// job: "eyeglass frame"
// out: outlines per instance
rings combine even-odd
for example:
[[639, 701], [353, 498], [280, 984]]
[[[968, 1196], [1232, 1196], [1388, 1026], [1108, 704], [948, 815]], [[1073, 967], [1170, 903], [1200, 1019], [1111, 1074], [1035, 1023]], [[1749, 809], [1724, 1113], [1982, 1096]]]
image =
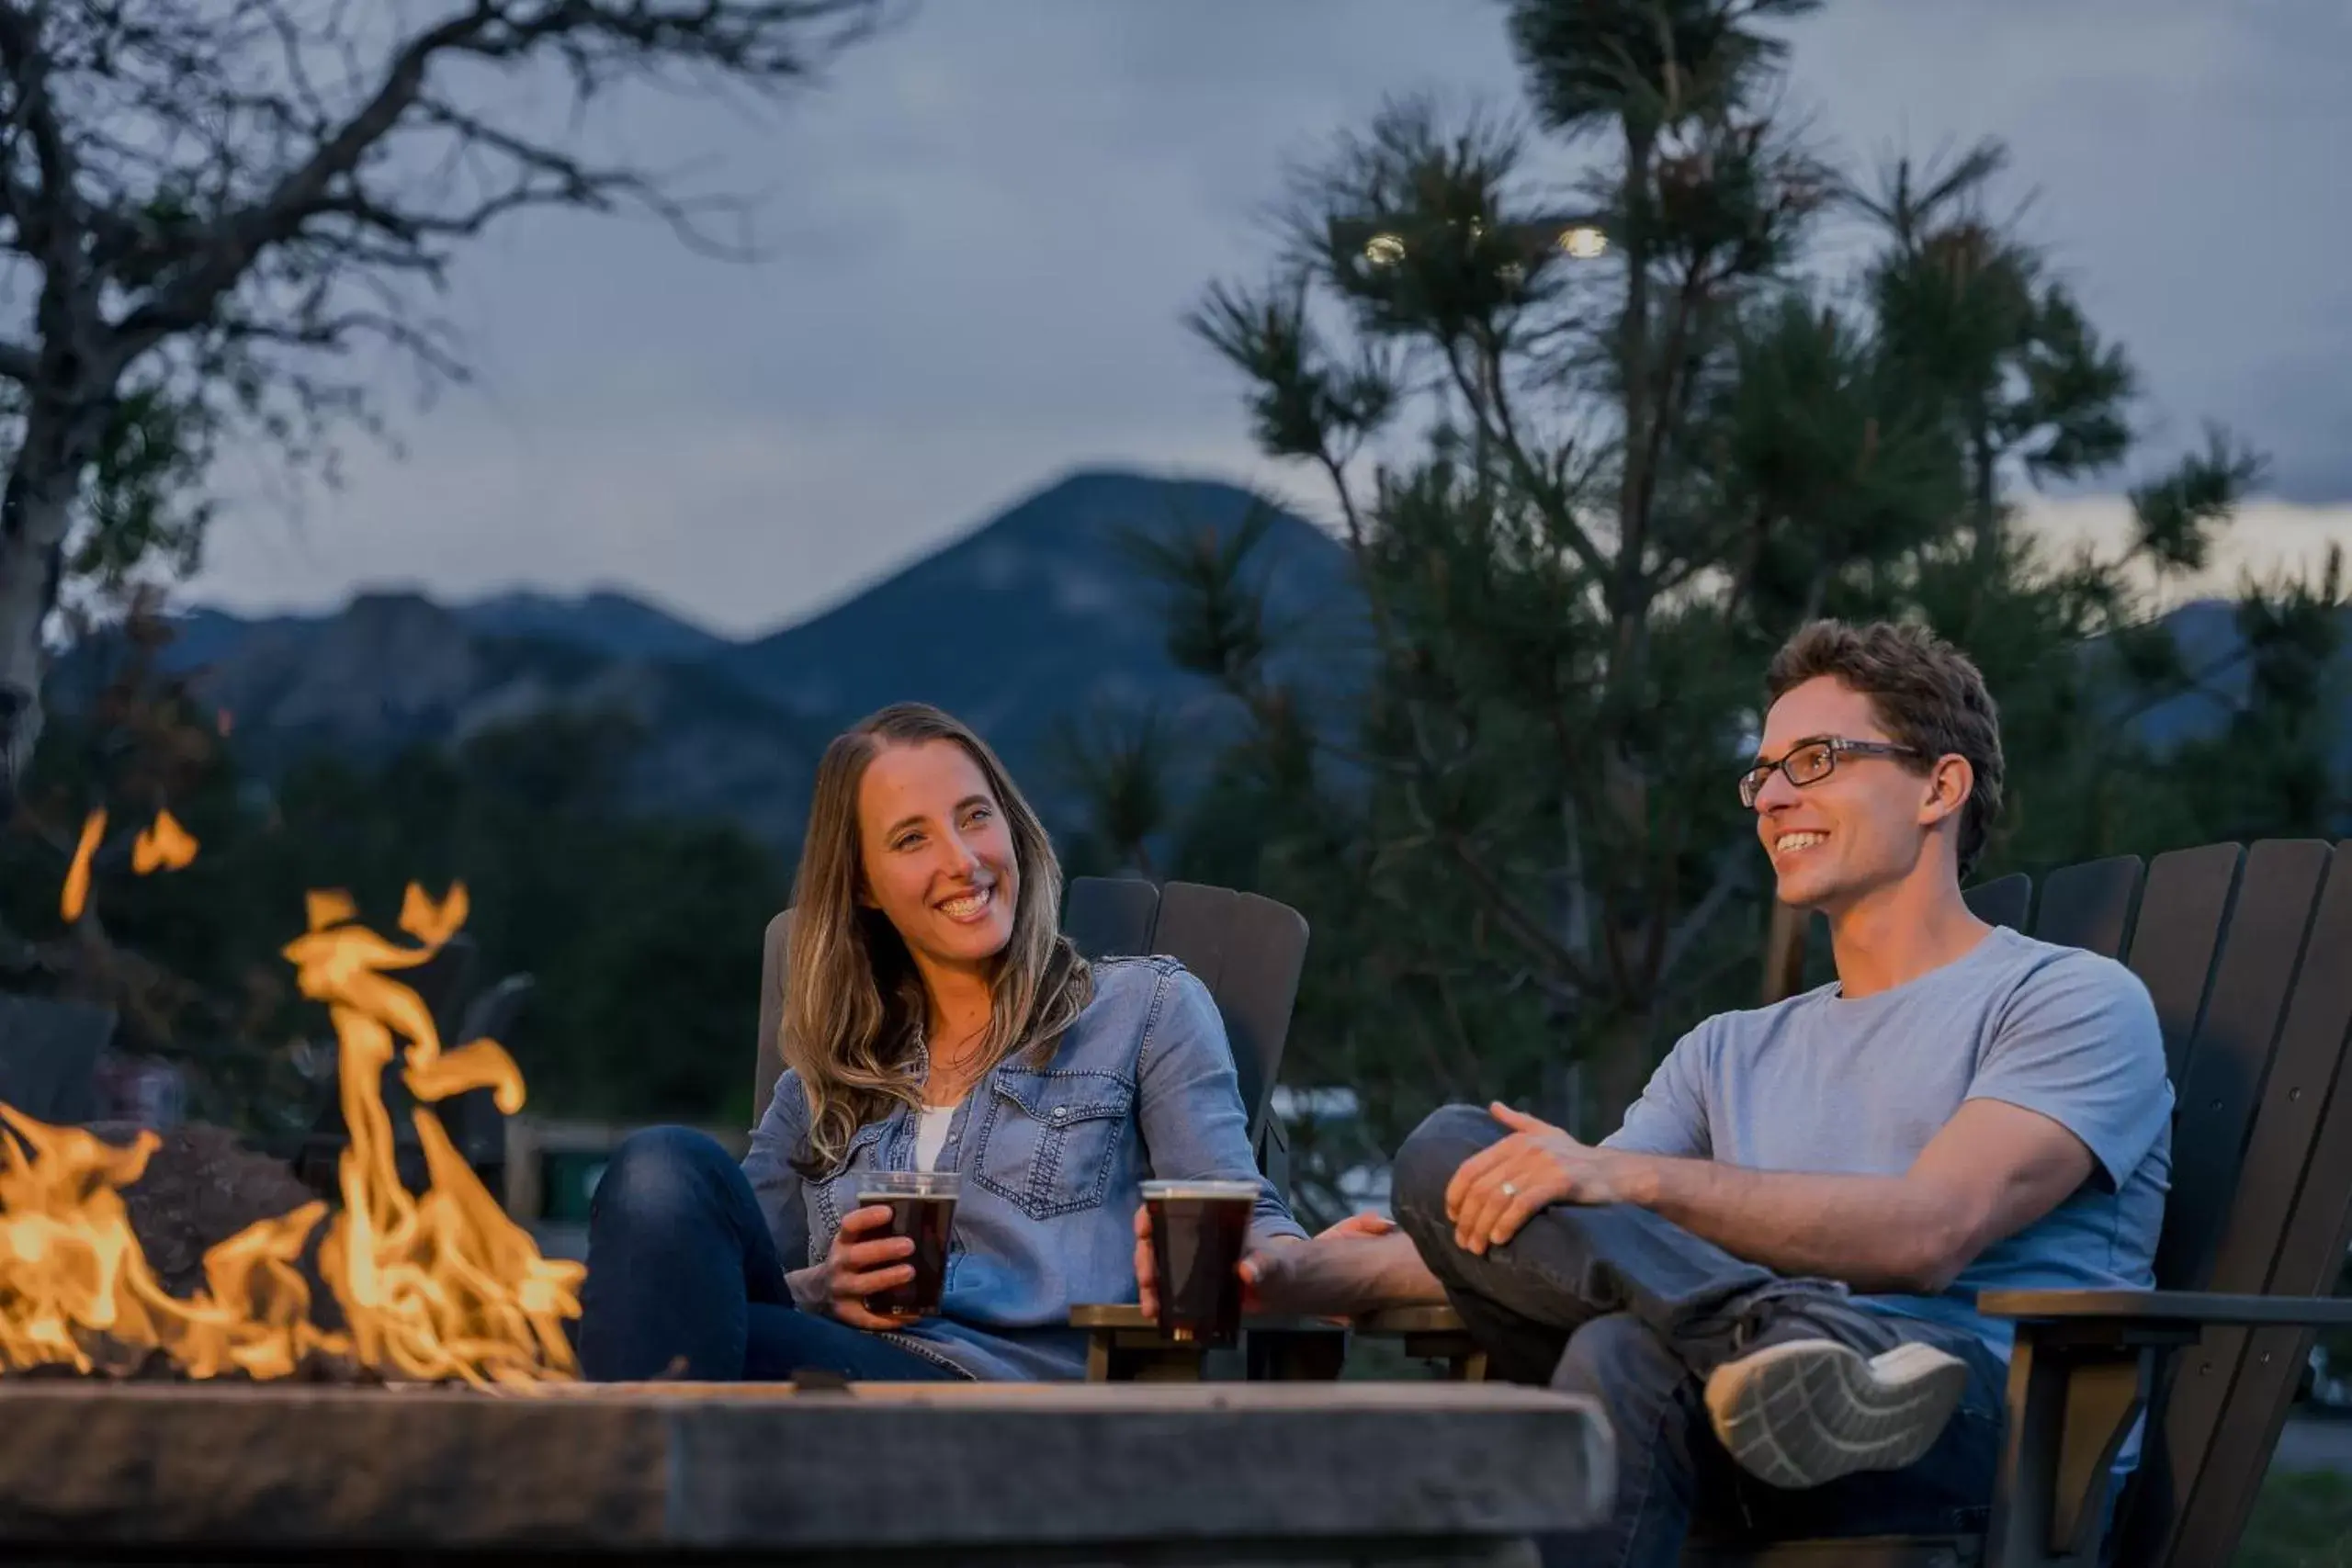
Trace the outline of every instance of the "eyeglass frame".
[[[1928, 754], [1917, 748], [1893, 742], [1863, 740], [1826, 735], [1804, 738], [1791, 744], [1778, 760], [1770, 762], [1755, 761], [1739, 776], [1738, 786], [1743, 807], [1752, 811], [1774, 772], [1787, 777], [1793, 787], [1803, 789], [1827, 778], [1837, 771], [1840, 755], [1922, 758]], [[1790, 759], [1815, 747], [1826, 749], [1830, 764], [1811, 780], [1800, 781], [1787, 771]]]

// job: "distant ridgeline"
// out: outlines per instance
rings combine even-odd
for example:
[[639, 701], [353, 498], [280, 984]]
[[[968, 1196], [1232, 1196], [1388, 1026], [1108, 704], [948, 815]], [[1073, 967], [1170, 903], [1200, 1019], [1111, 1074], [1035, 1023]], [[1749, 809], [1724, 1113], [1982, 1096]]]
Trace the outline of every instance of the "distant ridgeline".
[[[248, 619], [201, 608], [179, 619], [163, 667], [193, 674], [203, 699], [229, 718], [240, 759], [266, 776], [317, 750], [370, 764], [416, 744], [449, 745], [546, 716], [628, 716], [639, 730], [623, 788], [629, 808], [678, 818], [729, 818], [787, 855], [797, 850], [815, 762], [827, 739], [848, 722], [895, 699], [930, 700], [970, 722], [991, 741], [1058, 831], [1081, 809], [1055, 730], [1155, 708], [1185, 753], [1205, 758], [1230, 712], [1203, 680], [1178, 671], [1167, 651], [1166, 588], [1136, 559], [1130, 536], [1230, 538], [1252, 500], [1232, 485], [1084, 471], [1063, 479], [823, 614], [768, 636], [734, 642], [618, 592], [566, 600], [526, 592], [450, 607], [412, 592], [368, 592], [334, 615]], [[1312, 525], [1277, 510], [1252, 559], [1290, 669], [1318, 690], [1336, 690], [1360, 664], [1363, 613], [1342, 547]], [[119, 647], [76, 649], [51, 676], [52, 702], [63, 713], [83, 708]]]
[[[1057, 728], [1100, 728], [1109, 716], [1158, 710], [1178, 789], [1187, 765], [1207, 761], [1234, 714], [1204, 681], [1179, 671], [1167, 652], [1167, 587], [1137, 558], [1132, 536], [1229, 539], [1253, 504], [1247, 491], [1219, 483], [1091, 470], [1069, 476], [820, 615], [767, 636], [735, 642], [616, 592], [563, 599], [526, 592], [449, 607], [411, 592], [365, 593], [334, 615], [248, 619], [201, 608], [180, 619], [164, 667], [196, 672], [204, 699], [232, 717], [239, 757], [265, 776], [321, 750], [366, 764], [420, 743], [444, 746], [548, 715], [628, 715], [639, 729], [622, 790], [628, 809], [678, 818], [730, 819], [787, 856], [797, 852], [815, 762], [827, 739], [854, 719], [896, 699], [933, 701], [970, 722], [992, 742], [1057, 832], [1079, 825], [1084, 811]], [[1363, 667], [1364, 612], [1342, 546], [1309, 523], [1276, 509], [1253, 559], [1286, 674], [1300, 679], [1335, 727], [1348, 722], [1341, 694]], [[2159, 747], [2219, 730], [2247, 685], [2232, 605], [2199, 602], [2168, 616], [2187, 669], [2218, 671], [2206, 694], [2158, 703], [2139, 722]], [[95, 678], [119, 649], [79, 649], [52, 676], [52, 701], [63, 712], [85, 706]]]

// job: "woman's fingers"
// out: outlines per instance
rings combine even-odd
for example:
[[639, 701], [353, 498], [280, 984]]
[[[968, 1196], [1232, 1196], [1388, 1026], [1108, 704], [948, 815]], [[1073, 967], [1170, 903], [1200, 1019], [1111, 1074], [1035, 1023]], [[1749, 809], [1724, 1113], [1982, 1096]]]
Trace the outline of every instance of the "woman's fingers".
[[899, 1265], [869, 1272], [836, 1272], [832, 1284], [831, 1314], [842, 1321], [867, 1330], [900, 1326], [897, 1320], [879, 1316], [867, 1310], [865, 1303], [873, 1296], [910, 1281], [914, 1276], [911, 1266]]
[[888, 1205], [875, 1204], [854, 1209], [842, 1217], [838, 1229], [838, 1235], [857, 1235], [887, 1225], [892, 1220], [892, 1211]]
[[835, 1299], [847, 1298], [859, 1299], [911, 1281], [916, 1272], [910, 1264], [892, 1264], [865, 1269], [843, 1269], [836, 1272], [834, 1290]]
[[836, 1303], [834, 1315], [838, 1320], [856, 1328], [871, 1332], [887, 1331], [906, 1326], [901, 1321], [878, 1315], [867, 1311], [859, 1300], [846, 1299]]
[[871, 1241], [854, 1243], [839, 1248], [836, 1262], [852, 1269], [869, 1269], [910, 1258], [915, 1248], [912, 1237], [892, 1236]]

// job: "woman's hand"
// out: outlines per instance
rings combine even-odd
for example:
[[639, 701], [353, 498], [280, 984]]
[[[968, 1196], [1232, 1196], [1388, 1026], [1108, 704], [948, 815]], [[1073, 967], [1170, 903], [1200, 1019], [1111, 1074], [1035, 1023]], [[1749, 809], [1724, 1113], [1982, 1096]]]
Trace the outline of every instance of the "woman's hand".
[[911, 1281], [915, 1270], [906, 1260], [915, 1250], [912, 1237], [886, 1235], [876, 1239], [859, 1239], [889, 1224], [892, 1215], [888, 1206], [877, 1204], [855, 1209], [843, 1217], [823, 1262], [787, 1274], [786, 1283], [800, 1310], [831, 1317], [862, 1330], [879, 1331], [902, 1327], [902, 1322], [866, 1311], [865, 1298]]

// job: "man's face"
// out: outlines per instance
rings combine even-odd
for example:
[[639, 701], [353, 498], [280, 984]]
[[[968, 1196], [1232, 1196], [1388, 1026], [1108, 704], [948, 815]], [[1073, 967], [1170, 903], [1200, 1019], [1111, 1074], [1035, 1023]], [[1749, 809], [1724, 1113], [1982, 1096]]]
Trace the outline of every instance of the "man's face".
[[[1784, 773], [1773, 772], [1757, 795], [1758, 833], [1776, 872], [1779, 898], [1790, 906], [1833, 910], [1879, 888], [1899, 882], [1917, 869], [1931, 840], [1931, 826], [1954, 812], [1950, 778], [1939, 798], [1934, 775], [1921, 773], [1922, 759], [1841, 752], [1827, 774], [1800, 788]], [[1809, 741], [1830, 738], [1893, 744], [1868, 698], [1833, 677], [1818, 677], [1787, 692], [1768, 713], [1757, 760], [1775, 763]]]

